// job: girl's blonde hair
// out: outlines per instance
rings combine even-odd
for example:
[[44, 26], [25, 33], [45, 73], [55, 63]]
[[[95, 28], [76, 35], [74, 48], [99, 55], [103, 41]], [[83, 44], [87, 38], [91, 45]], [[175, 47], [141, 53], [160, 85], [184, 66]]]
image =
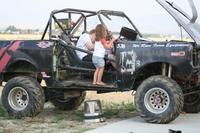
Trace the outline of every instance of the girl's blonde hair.
[[106, 38], [107, 34], [107, 30], [105, 26], [102, 24], [98, 24], [96, 27], [96, 41], [100, 41], [102, 38]]

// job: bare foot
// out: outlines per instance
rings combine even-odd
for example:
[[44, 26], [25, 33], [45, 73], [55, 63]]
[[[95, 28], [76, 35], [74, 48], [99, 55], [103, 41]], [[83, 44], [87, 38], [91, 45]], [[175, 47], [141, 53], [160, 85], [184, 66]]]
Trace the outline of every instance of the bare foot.
[[94, 82], [91, 84], [95, 85], [98, 83]]
[[96, 85], [104, 86], [107, 85], [103, 82], [97, 82]]

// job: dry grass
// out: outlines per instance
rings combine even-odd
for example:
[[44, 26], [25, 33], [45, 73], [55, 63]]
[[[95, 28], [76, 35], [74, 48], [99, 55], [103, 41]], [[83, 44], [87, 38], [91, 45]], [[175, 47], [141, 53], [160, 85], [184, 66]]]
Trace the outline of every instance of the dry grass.
[[33, 35], [35, 34], [0, 34], [0, 40], [40, 40], [42, 36], [42, 35], [37, 34]]

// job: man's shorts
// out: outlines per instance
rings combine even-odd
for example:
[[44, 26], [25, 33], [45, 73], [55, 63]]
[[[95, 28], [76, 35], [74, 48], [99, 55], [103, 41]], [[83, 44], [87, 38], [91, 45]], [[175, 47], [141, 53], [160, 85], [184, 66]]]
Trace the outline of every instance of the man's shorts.
[[105, 66], [105, 62], [104, 58], [95, 56], [93, 56], [92, 59], [92, 61], [94, 65], [96, 68], [103, 67]]

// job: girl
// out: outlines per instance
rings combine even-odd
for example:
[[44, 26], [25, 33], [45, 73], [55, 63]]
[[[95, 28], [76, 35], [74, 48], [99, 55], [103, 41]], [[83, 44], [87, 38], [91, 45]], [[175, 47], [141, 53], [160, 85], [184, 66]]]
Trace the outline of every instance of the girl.
[[96, 68], [96, 70], [94, 74], [93, 80], [93, 84], [98, 85], [106, 85], [104, 84], [106, 83], [102, 82], [102, 78], [105, 64], [104, 55], [105, 57], [105, 49], [106, 49], [110, 48], [113, 43], [116, 40], [113, 38], [107, 43], [106, 39], [107, 35], [107, 29], [103, 26], [105, 25], [100, 24], [96, 26], [96, 39], [94, 49], [92, 60]]

